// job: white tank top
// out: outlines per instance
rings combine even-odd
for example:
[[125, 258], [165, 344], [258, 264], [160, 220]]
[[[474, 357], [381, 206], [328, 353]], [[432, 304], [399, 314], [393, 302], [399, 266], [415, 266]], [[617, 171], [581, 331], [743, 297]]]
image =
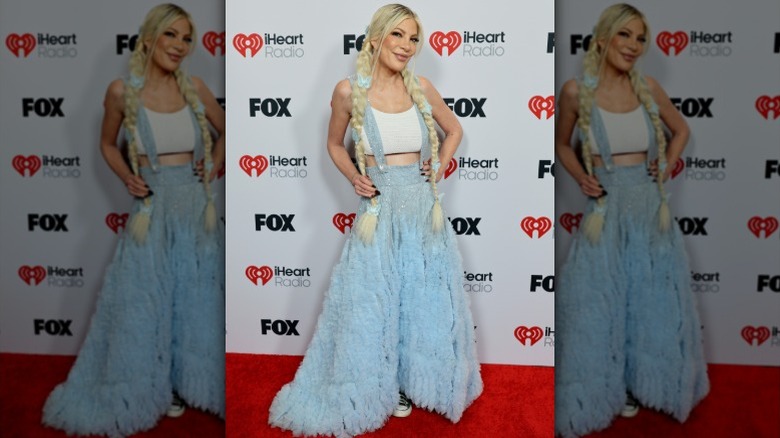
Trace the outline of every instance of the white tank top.
[[[190, 107], [186, 106], [179, 111], [172, 113], [161, 113], [145, 108], [158, 155], [174, 153], [191, 152], [194, 150], [195, 140], [195, 128], [188, 108]], [[138, 155], [146, 155], [146, 151], [145, 147], [142, 143], [141, 137], [136, 131], [136, 137]]]
[[[646, 152], [648, 150], [650, 139], [646, 122], [644, 118], [642, 106], [640, 104], [635, 110], [624, 113], [615, 113], [596, 107], [601, 114], [603, 123], [610, 149], [611, 154], [616, 154]], [[588, 129], [591, 145], [597, 145], [592, 130], [592, 129]], [[598, 147], [593, 147], [593, 155], [599, 155]]]
[[[382, 143], [382, 149], [385, 155], [399, 153], [420, 152], [422, 143], [422, 135], [415, 105], [413, 105], [407, 110], [400, 113], [385, 113], [372, 108], [370, 109], [373, 113]], [[374, 154], [364, 129], [361, 131], [361, 136], [366, 145], [365, 154], [374, 156]]]

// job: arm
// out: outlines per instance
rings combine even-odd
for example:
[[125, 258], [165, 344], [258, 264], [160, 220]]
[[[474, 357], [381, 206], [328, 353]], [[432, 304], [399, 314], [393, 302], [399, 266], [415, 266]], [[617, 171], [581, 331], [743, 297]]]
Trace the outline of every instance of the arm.
[[556, 112], [555, 149], [557, 160], [573, 178], [578, 184], [585, 196], [598, 197], [603, 194], [603, 189], [595, 176], [588, 175], [586, 171], [580, 163], [571, 144], [571, 139], [578, 117], [579, 104], [577, 83], [573, 80], [569, 80], [564, 84], [558, 97], [558, 108]]
[[[657, 81], [650, 77], [646, 77], [648, 88], [659, 109], [659, 115], [662, 121], [667, 127], [671, 133], [666, 150], [666, 157], [668, 165], [663, 176], [663, 182], [668, 179], [674, 166], [673, 165], [680, 157], [688, 141], [690, 135], [690, 131], [687, 123], [683, 117], [674, 106], [666, 93]], [[654, 162], [653, 171], [657, 172], [657, 163]]]
[[224, 165], [225, 157], [225, 112], [219, 104], [211, 91], [201, 79], [193, 76], [191, 80], [201, 102], [203, 103], [205, 111], [205, 117], [217, 132], [218, 136], [214, 143], [212, 150], [212, 154], [213, 168], [209, 176], [209, 181], [213, 180]]
[[117, 138], [124, 116], [124, 83], [118, 79], [109, 84], [104, 100], [104, 113], [101, 127], [100, 142], [100, 150], [105, 160], [114, 173], [122, 180], [131, 195], [137, 197], [145, 197], [150, 194], [149, 188], [141, 177], [134, 175], [121, 153], [117, 145]]
[[378, 192], [368, 176], [361, 175], [353, 163], [344, 144], [344, 137], [350, 121], [352, 106], [351, 94], [352, 92], [349, 80], [345, 79], [339, 82], [336, 86], [333, 93], [331, 103], [332, 110], [328, 128], [327, 145], [329, 155], [338, 169], [351, 183], [359, 196], [372, 197]]
[[463, 131], [460, 123], [455, 115], [446, 104], [432, 83], [425, 78], [420, 76], [420, 87], [428, 102], [432, 108], [432, 116], [435, 121], [444, 132], [445, 137], [440, 146], [439, 151], [439, 159], [441, 166], [438, 171], [436, 177], [437, 182], [441, 179], [450, 161], [453, 157], [463, 137]]

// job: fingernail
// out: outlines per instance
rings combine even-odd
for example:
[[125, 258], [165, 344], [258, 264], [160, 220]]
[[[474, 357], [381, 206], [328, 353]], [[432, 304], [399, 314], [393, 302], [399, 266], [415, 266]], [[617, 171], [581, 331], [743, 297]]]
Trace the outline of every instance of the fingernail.
[[427, 177], [425, 181], [427, 182], [430, 182], [430, 179], [428, 178]]
[[145, 186], [148, 190], [149, 188], [148, 184], [145, 184]]
[[373, 183], [372, 186], [373, 188], [377, 188], [376, 187]]
[[378, 189], [377, 191], [376, 189], [375, 196], [381, 195], [381, 193]]
[[199, 182], [203, 182], [203, 178], [201, 178], [203, 177], [199, 178], [198, 182], [199, 180]]

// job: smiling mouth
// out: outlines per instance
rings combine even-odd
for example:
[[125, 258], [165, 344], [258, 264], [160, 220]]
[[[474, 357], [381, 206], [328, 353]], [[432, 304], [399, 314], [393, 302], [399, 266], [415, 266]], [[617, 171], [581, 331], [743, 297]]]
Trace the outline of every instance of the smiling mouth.
[[409, 55], [395, 54], [396, 58], [403, 62], [405, 62], [409, 59]]

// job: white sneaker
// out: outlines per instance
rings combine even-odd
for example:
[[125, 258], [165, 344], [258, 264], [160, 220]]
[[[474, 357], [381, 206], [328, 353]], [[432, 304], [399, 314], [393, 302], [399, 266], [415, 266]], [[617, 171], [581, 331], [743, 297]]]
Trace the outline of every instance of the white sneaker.
[[406, 417], [410, 415], [412, 411], [412, 406], [411, 402], [403, 392], [399, 392], [399, 401], [397, 406], [394, 410], [392, 416], [401, 418]]
[[634, 417], [638, 414], [639, 408], [639, 404], [637, 400], [629, 393], [625, 396], [627, 396], [625, 404], [619, 415], [625, 418], [630, 418]]
[[169, 417], [174, 418], [180, 417], [185, 411], [185, 404], [184, 402], [175, 391], [173, 394], [173, 399], [170, 406], [165, 414]]

